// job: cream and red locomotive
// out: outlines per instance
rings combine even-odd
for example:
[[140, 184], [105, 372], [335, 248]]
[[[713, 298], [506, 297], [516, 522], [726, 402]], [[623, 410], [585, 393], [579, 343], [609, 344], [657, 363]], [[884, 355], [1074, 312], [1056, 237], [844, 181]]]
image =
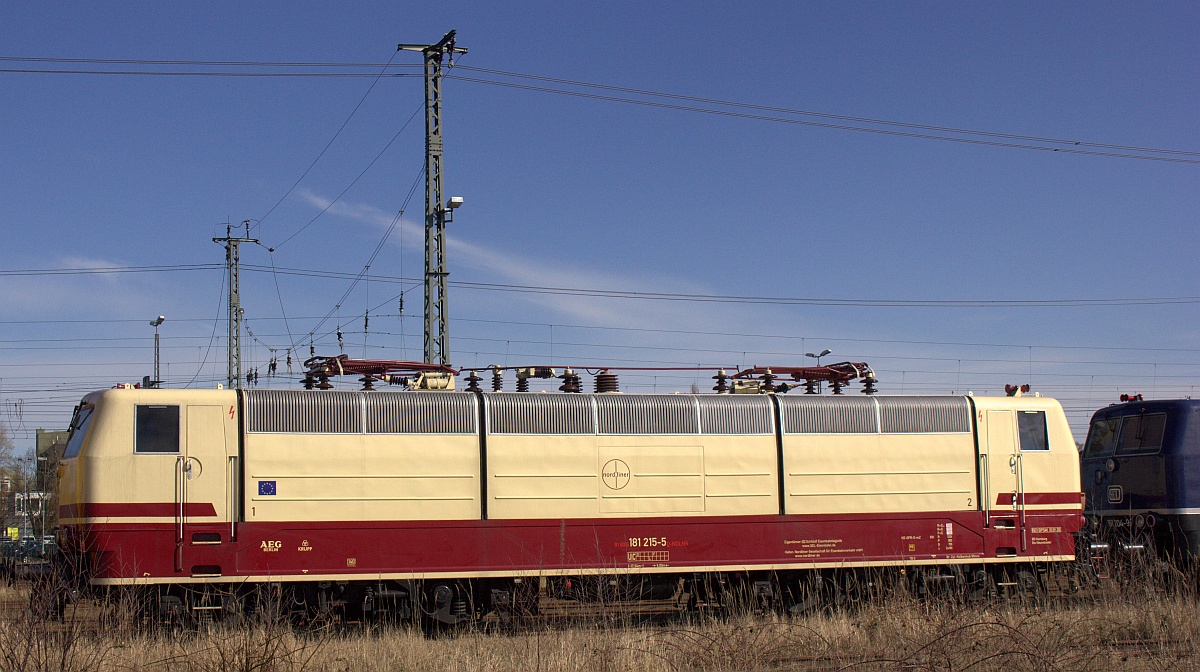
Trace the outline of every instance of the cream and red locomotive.
[[1076, 448], [1061, 408], [1053, 399], [1033, 397], [562, 393], [455, 391], [227, 390], [119, 389], [89, 393], [78, 408], [59, 472], [61, 536], [66, 556], [91, 586], [151, 595], [164, 610], [243, 609], [255, 588], [268, 586], [297, 612], [335, 611], [352, 620], [388, 613], [452, 623], [597, 599], [630, 600], [678, 609], [727, 603], [729, 591], [744, 590], [783, 607], [805, 606], [824, 594], [851, 591], [871, 569], [891, 568], [922, 584], [948, 581], [983, 594], [1005, 585], [1034, 586], [1049, 567], [1074, 560], [1081, 510]]

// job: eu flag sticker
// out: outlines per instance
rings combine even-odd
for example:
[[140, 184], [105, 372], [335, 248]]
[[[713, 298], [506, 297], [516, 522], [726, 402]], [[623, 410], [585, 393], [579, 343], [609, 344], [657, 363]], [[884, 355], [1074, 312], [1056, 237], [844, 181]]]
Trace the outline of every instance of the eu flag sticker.
[[258, 494], [261, 496], [272, 496], [276, 495], [276, 481], [258, 481]]

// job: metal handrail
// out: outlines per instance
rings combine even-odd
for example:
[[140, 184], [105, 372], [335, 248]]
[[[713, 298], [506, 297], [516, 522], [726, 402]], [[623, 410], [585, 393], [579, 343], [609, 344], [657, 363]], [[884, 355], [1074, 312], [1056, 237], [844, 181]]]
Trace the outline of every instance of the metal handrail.
[[984, 528], [990, 527], [990, 498], [988, 458], [987, 454], [980, 455], [981, 489], [981, 506], [984, 516]]
[[229, 505], [228, 514], [230, 522], [230, 541], [236, 541], [236, 528], [238, 505], [237, 497], [238, 493], [238, 479], [237, 456], [229, 456], [227, 465], [229, 470]]
[[1023, 456], [1019, 454], [1016, 456], [1018, 476], [1019, 500], [1019, 515], [1021, 530], [1021, 549], [1024, 553], [1027, 549], [1026, 534], [1027, 530], [1026, 523], [1026, 494], [1023, 465]]

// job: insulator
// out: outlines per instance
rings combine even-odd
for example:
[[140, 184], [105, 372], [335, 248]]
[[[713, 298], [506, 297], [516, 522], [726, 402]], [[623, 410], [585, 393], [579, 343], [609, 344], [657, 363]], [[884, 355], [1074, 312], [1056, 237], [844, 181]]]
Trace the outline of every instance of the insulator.
[[476, 392], [482, 391], [478, 383], [483, 379], [478, 376], [474, 370], [470, 370], [466, 380], [468, 384], [467, 391]]
[[572, 369], [567, 368], [559, 378], [563, 381], [559, 388], [560, 391], [568, 393], [577, 393], [581, 392], [581, 383], [580, 376], [575, 373]]
[[817, 382], [813, 379], [805, 379], [805, 394], [808, 395], [817, 394]]
[[497, 368], [493, 368], [492, 377], [492, 392], [500, 392], [503, 388], [503, 378], [501, 369]]
[[524, 377], [518, 377], [516, 387], [516, 392], [529, 392], [529, 385], [528, 378]]
[[842, 389], [845, 385], [845, 383], [839, 380], [831, 381], [832, 394], [837, 395], [842, 395]]
[[603, 370], [595, 375], [594, 384], [596, 393], [614, 393], [619, 391], [618, 375], [607, 370]]
[[772, 374], [771, 370], [767, 368], [762, 376], [762, 392], [771, 393], [775, 391], [775, 387], [773, 384], [773, 380], [777, 377]]
[[311, 373], [312, 372], [307, 372], [301, 382], [306, 390], [310, 390], [314, 389], [314, 385], [315, 381]]
[[375, 389], [373, 383], [374, 379], [368, 375], [363, 375], [359, 380], [362, 384], [362, 391], [372, 391]]
[[327, 374], [322, 373], [318, 375], [319, 380], [315, 386], [318, 389], [327, 390], [333, 388], [333, 385], [329, 382], [329, 378]]
[[713, 388], [714, 391], [718, 393], [725, 393], [729, 391], [728, 376], [724, 369], [719, 369], [717, 373], [712, 378], [717, 381]]
[[877, 379], [871, 376], [868, 376], [863, 379], [863, 386], [862, 393], [869, 395], [875, 394], [877, 391], [875, 384], [878, 382]]

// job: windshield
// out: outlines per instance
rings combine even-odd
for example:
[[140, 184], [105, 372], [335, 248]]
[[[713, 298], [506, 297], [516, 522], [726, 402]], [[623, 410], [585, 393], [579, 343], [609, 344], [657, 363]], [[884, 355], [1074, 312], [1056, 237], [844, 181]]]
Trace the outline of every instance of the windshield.
[[1166, 413], [1160, 413], [1126, 417], [1121, 433], [1117, 449], [1117, 454], [1156, 453], [1161, 449], [1166, 421]]
[[70, 429], [71, 433], [63, 455], [63, 459], [69, 459], [78, 456], [83, 445], [84, 440], [86, 436], [94, 408], [93, 406], [87, 405], [79, 407], [71, 423]]
[[1113, 418], [1096, 420], [1091, 426], [1084, 449], [1084, 457], [1093, 457], [1112, 454], [1116, 448], [1117, 431], [1120, 425], [1120, 418]]

